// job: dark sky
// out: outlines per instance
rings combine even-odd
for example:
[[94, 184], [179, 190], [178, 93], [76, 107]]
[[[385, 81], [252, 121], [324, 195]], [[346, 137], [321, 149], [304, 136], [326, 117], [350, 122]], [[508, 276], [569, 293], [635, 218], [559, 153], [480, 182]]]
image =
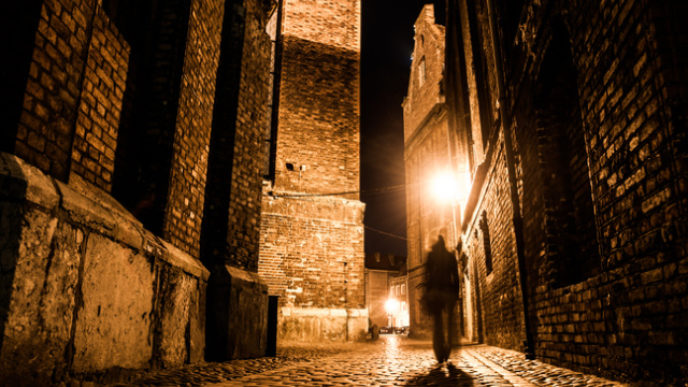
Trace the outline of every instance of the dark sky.
[[[403, 185], [405, 181], [403, 158], [403, 125], [401, 104], [407, 91], [409, 71], [413, 46], [413, 25], [424, 3], [436, 3], [436, 9], [444, 10], [439, 1], [407, 0], [364, 0], [362, 4], [362, 37], [361, 80], [362, 84], [361, 107], [361, 175], [362, 200], [367, 204], [365, 220], [366, 229], [365, 244], [366, 253], [379, 252], [406, 256], [406, 241], [385, 235], [372, 229], [404, 237], [406, 233], [405, 198]], [[436, 19], [444, 18], [440, 13]]]

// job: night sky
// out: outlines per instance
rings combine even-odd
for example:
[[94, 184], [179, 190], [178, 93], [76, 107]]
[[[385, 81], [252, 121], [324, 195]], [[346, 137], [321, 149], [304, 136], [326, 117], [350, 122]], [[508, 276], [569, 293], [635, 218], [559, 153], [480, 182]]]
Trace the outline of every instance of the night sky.
[[362, 84], [361, 107], [361, 199], [367, 204], [365, 220], [365, 253], [380, 252], [406, 256], [406, 241], [372, 230], [376, 230], [402, 237], [406, 237], [405, 195], [404, 188], [405, 178], [403, 160], [403, 123], [401, 103], [407, 92], [409, 72], [413, 47], [413, 25], [424, 3], [436, 3], [436, 20], [443, 20], [443, 6], [439, 0], [367, 0], [362, 2], [362, 37], [361, 80]]

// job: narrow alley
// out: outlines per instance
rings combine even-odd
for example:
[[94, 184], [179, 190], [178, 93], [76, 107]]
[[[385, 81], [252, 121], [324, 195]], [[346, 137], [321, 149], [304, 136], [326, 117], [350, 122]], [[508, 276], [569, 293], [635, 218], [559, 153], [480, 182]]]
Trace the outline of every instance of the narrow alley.
[[621, 384], [597, 377], [557, 367], [535, 360], [525, 360], [523, 354], [517, 352], [484, 345], [467, 345], [454, 351], [446, 367], [438, 364], [433, 355], [430, 342], [410, 339], [400, 335], [383, 335], [375, 343], [361, 343], [318, 345], [290, 344], [278, 349], [278, 357], [202, 364], [180, 369], [133, 375], [123, 384], [144, 385], [183, 385], [246, 386], [466, 386], [621, 386]]
[[[201, 385], [299, 385], [601, 386], [616, 385], [688, 387], [688, 41], [688, 0], [6, 0], [0, 16], [6, 42], [0, 77], [0, 386]], [[468, 343], [449, 355], [451, 344]]]

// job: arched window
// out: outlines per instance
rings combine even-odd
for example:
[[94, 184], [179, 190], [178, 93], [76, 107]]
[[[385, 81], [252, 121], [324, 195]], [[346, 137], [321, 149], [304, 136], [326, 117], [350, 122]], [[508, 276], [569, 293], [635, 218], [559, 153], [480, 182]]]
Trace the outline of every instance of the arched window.
[[552, 23], [551, 39], [537, 77], [533, 104], [537, 129], [544, 185], [546, 249], [549, 263], [553, 269], [555, 286], [564, 286], [582, 281], [599, 271], [599, 258], [584, 131], [578, 104], [579, 99], [576, 81], [577, 76], [572, 57], [568, 33], [561, 20]]
[[422, 57], [419, 62], [418, 67], [418, 77], [419, 87], [424, 85], [426, 78], [426, 62], [424, 57]]

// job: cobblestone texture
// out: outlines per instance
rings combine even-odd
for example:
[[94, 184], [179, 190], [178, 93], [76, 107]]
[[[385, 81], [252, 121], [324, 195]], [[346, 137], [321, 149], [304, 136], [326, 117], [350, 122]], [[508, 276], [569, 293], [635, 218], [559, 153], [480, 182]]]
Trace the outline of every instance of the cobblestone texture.
[[378, 342], [370, 343], [313, 345], [293, 344], [284, 345], [278, 351], [278, 357], [203, 364], [179, 369], [139, 375], [128, 381], [126, 385], [199, 385], [232, 386], [312, 386], [317, 385], [338, 386], [342, 385], [409, 386], [444, 385], [459, 386], [618, 386], [622, 384], [534, 361], [526, 361], [522, 353], [481, 345], [464, 347], [454, 352], [448, 365], [441, 367], [435, 361], [430, 342], [413, 340], [397, 336], [383, 336]]

